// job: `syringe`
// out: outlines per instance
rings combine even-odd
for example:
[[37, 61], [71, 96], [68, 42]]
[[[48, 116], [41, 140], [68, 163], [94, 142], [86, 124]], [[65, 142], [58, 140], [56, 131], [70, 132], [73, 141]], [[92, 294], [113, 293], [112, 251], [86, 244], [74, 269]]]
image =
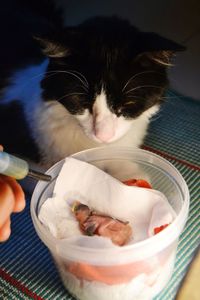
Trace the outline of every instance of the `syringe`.
[[50, 175], [44, 174], [37, 171], [33, 170], [30, 169], [28, 164], [26, 161], [2, 151], [0, 151], [0, 174], [4, 174], [5, 175], [10, 176], [16, 179], [22, 179], [26, 177], [27, 176], [31, 177], [37, 180], [50, 181], [52, 179]]

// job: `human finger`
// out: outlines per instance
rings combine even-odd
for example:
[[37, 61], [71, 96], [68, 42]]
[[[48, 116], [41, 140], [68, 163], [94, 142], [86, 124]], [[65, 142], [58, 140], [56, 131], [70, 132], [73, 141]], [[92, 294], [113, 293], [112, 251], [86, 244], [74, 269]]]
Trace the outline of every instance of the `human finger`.
[[11, 233], [11, 222], [10, 217], [9, 217], [0, 229], [0, 242], [2, 242], [6, 241], [9, 237]]
[[13, 212], [19, 212], [23, 210], [25, 206], [25, 196], [23, 191], [19, 183], [14, 179], [10, 177], [2, 175], [5, 182], [9, 184], [12, 189], [13, 192], [15, 197], [15, 204], [13, 210]]

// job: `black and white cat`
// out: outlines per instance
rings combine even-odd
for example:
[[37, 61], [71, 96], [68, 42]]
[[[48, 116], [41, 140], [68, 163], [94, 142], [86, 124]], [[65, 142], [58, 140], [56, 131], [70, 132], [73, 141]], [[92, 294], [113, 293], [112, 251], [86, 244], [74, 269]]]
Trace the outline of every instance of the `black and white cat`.
[[[0, 99], [1, 107], [0, 122], [1, 134], [0, 141], [5, 147], [7, 151], [16, 153], [41, 162], [47, 165], [51, 165], [57, 161], [71, 154], [84, 149], [109, 145], [130, 146], [139, 147], [142, 143], [151, 117], [157, 113], [162, 102], [162, 96], [168, 84], [167, 71], [171, 58], [175, 51], [182, 50], [181, 46], [156, 34], [141, 32], [127, 21], [114, 17], [95, 17], [76, 27], [64, 28], [57, 22], [57, 30], [52, 24], [52, 18], [42, 16], [32, 12], [30, 17], [30, 12], [26, 6], [24, 19], [17, 23], [20, 15], [12, 17], [15, 22], [16, 27], [10, 28], [4, 33], [3, 54], [0, 59], [1, 63], [1, 94]], [[33, 30], [35, 22], [38, 30]], [[14, 50], [14, 58], [9, 57]], [[13, 32], [15, 36], [12, 43], [12, 38]]]

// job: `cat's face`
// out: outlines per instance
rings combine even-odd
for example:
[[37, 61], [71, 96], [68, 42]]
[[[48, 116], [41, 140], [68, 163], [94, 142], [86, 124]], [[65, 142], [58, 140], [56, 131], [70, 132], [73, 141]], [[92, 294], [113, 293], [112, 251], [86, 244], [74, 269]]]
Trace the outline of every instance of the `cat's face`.
[[[166, 67], [169, 63], [173, 43], [169, 46], [170, 42], [153, 34], [145, 34], [140, 32], [125, 21], [122, 21], [116, 18], [98, 18], [87, 22], [82, 25], [75, 28], [67, 29], [63, 32], [57, 43], [44, 41], [45, 47], [44, 51], [50, 58], [48, 71], [42, 83], [44, 99], [48, 101], [55, 100], [63, 104], [66, 109], [77, 119], [88, 137], [101, 143], [108, 143], [117, 140], [125, 134], [137, 118], [141, 118], [145, 114], [149, 117], [157, 111], [158, 107], [162, 100], [162, 96], [167, 85]], [[166, 44], [158, 46], [157, 43]]]

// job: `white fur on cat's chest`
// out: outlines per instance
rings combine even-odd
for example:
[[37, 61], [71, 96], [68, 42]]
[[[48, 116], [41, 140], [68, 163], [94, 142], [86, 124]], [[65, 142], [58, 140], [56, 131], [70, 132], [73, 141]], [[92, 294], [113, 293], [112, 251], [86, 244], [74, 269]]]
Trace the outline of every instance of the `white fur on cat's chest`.
[[[2, 99], [2, 103], [8, 103], [18, 99], [23, 104], [25, 115], [33, 136], [39, 148], [43, 158], [43, 162], [48, 165], [51, 165], [57, 161], [73, 153], [89, 148], [110, 145], [137, 147], [141, 145], [146, 132], [150, 117], [158, 111], [158, 104], [144, 112], [137, 118], [131, 121], [124, 121], [122, 117], [118, 118], [110, 112], [106, 104], [106, 96], [103, 90], [101, 94], [97, 95], [94, 107], [94, 117], [86, 111], [84, 115], [75, 117], [70, 114], [63, 105], [54, 100], [50, 102], [46, 102], [42, 100], [42, 90], [40, 84], [48, 65], [48, 60], [46, 60], [40, 65], [32, 66], [15, 73], [12, 78], [12, 83], [4, 92]], [[113, 130], [117, 130], [115, 135], [112, 139]], [[96, 137], [93, 131], [95, 126], [96, 133]], [[115, 125], [117, 128], [110, 128]], [[96, 118], [95, 122], [92, 118]], [[103, 142], [108, 140], [108, 143]], [[101, 143], [98, 141], [102, 139]]]

